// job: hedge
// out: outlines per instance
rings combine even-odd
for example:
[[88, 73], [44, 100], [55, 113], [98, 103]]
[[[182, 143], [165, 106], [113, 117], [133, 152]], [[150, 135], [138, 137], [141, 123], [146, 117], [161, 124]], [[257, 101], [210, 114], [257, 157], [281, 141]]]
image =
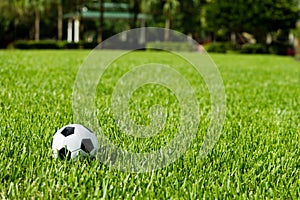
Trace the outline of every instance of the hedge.
[[195, 47], [192, 45], [186, 42], [148, 42], [146, 45], [146, 49], [149, 50], [160, 50], [177, 51], [191, 51], [195, 50]]
[[[259, 44], [245, 44], [240, 47], [236, 44], [232, 44], [231, 42], [214, 42], [203, 46], [209, 52], [225, 53], [230, 50], [246, 54], [264, 54], [266, 53], [282, 55], [289, 55], [294, 56], [295, 54], [294, 48], [290, 45], [285, 43], [273, 43], [269, 45]], [[94, 49], [99, 44], [96, 42], [84, 42], [82, 41], [78, 43], [70, 43], [66, 41], [43, 40], [39, 41], [26, 41], [20, 40], [14, 42], [8, 46], [8, 48], [17, 49]], [[133, 43], [129, 44], [121, 41], [117, 43], [104, 43], [107, 45], [103, 48], [112, 49], [132, 49], [139, 48], [137, 49], [158, 50], [181, 51], [193, 51], [196, 47], [186, 42], [147, 42], [146, 46]]]
[[261, 44], [244, 44], [241, 49], [240, 52], [240, 53], [253, 54], [262, 54], [269, 53], [267, 47], [265, 45]]
[[37, 41], [28, 41], [18, 40], [20, 41], [16, 41], [9, 45], [8, 48], [19, 49], [92, 49], [94, 48], [99, 44], [97, 43], [84, 42], [74, 43], [75, 42], [70, 43], [66, 41], [56, 41], [48, 40], [50, 41], [45, 40]]

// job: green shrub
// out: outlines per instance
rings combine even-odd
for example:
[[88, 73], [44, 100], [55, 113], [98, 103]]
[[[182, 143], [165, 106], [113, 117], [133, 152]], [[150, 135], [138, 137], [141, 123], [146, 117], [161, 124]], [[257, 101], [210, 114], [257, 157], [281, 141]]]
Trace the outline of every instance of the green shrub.
[[217, 42], [211, 43], [204, 45], [204, 49], [205, 47], [206, 51], [211, 52], [222, 53], [226, 53], [228, 51], [238, 51], [239, 49], [239, 45], [237, 43], [233, 43], [230, 41], [226, 42]]
[[[16, 41], [9, 45], [8, 48], [15, 49], [93, 49], [98, 46], [98, 42], [92, 42], [80, 41], [79, 43], [63, 41], [52, 41], [42, 40], [37, 42], [35, 41], [27, 41], [19, 40], [21, 41]], [[121, 48], [119, 49], [124, 49], [128, 48], [128, 43], [123, 42], [119, 42], [121, 43], [113, 44], [115, 43], [106, 45], [106, 48], [116, 49]]]
[[149, 50], [161, 50], [178, 51], [192, 51], [194, 50], [194, 46], [186, 42], [148, 42], [146, 45], [146, 49]]
[[290, 47], [292, 46], [286, 43], [271, 43], [268, 48], [268, 49], [271, 54], [284, 55], [288, 55], [289, 53], [289, 49], [293, 49], [293, 47]]
[[230, 50], [231, 51], [236, 51], [240, 50], [239, 46], [240, 45], [236, 43], [232, 43], [231, 41], [227, 42], [224, 42], [225, 47], [226, 51]]
[[251, 54], [263, 54], [268, 53], [266, 46], [262, 44], [244, 44], [241, 49], [240, 52], [240, 53]]
[[20, 49], [58, 49], [62, 48], [62, 46], [63, 44], [56, 41], [50, 41], [46, 40], [38, 41], [27, 41], [19, 40], [21, 41], [16, 41], [12, 44], [13, 48]]
[[204, 46], [206, 51], [209, 52], [222, 53], [226, 53], [226, 46], [224, 42], [215, 42]]
[[46, 40], [36, 41], [28, 41], [18, 40], [20, 41], [16, 41], [9, 45], [9, 48], [22, 49], [92, 49], [94, 48], [99, 44], [94, 42], [92, 43], [83, 41], [79, 43], [63, 41]]
[[64, 46], [64, 49], [79, 49], [80, 46], [79, 43], [71, 42], [72, 43], [66, 42]]
[[85, 49], [93, 49], [98, 46], [98, 43], [96, 42], [87, 42], [83, 41], [79, 43], [80, 47], [80, 48]]

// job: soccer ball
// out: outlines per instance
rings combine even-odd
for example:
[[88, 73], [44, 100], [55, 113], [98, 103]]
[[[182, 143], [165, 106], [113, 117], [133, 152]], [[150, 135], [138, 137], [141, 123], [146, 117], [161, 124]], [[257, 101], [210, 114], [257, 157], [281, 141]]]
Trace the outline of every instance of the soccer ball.
[[58, 130], [53, 137], [52, 146], [53, 154], [54, 158], [68, 159], [72, 159], [76, 158], [80, 156], [87, 157], [95, 157], [98, 150], [98, 142], [97, 138], [93, 132], [84, 126], [79, 124], [71, 124], [66, 126], [65, 126]]

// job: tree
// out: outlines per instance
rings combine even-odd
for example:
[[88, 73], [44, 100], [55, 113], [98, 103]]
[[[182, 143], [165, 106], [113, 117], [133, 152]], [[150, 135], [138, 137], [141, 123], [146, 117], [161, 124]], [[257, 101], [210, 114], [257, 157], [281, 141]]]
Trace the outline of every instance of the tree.
[[159, 13], [159, 9], [160, 11], [161, 9], [165, 19], [165, 26], [164, 39], [166, 42], [169, 38], [169, 30], [171, 27], [171, 22], [172, 20], [175, 16], [178, 13], [180, 4], [179, 0], [144, 0], [143, 3], [143, 8], [145, 9], [144, 11], [155, 15], [155, 14]]
[[[40, 40], [40, 35], [46, 33], [47, 37], [52, 37], [53, 35], [52, 30], [56, 28], [56, 24], [54, 20], [56, 19], [55, 15], [56, 7], [51, 6], [56, 4], [58, 0], [2, 0], [0, 3], [0, 13], [1, 11], [0, 20], [0, 40], [2, 45], [6, 43], [6, 45], [14, 40], [23, 39], [31, 39]], [[47, 25], [47, 30], [43, 29], [42, 25]], [[44, 11], [47, 11], [47, 14], [43, 15]]]
[[34, 32], [34, 38], [37, 42], [40, 38], [40, 30], [41, 12], [43, 12], [45, 10], [45, 6], [50, 2], [47, 0], [13, 0], [13, 4], [15, 7], [16, 16], [17, 15], [23, 17], [25, 17], [27, 14], [27, 17], [31, 15], [33, 9], [34, 17], [34, 24], [33, 28]]
[[33, 4], [34, 9], [35, 13], [35, 20], [34, 27], [35, 35], [34, 37], [36, 41], [39, 41], [40, 37], [40, 26], [41, 10], [43, 9], [42, 5], [40, 1], [34, 1]]
[[48, 0], [24, 0], [26, 1], [25, 5], [27, 9], [33, 9], [34, 11], [34, 37], [35, 41], [39, 41], [40, 39], [40, 30], [41, 12], [43, 12], [45, 10], [45, 6], [46, 6], [48, 2], [49, 4]]
[[99, 43], [103, 41], [104, 24], [104, 15], [105, 9], [104, 4], [104, 0], [98, 0], [100, 1], [99, 5], [101, 6], [99, 8], [100, 14], [99, 22], [100, 26], [99, 24], [98, 35], [98, 41]]
[[203, 9], [207, 3], [206, 0], [180, 0], [180, 10], [178, 14], [176, 14], [177, 18], [174, 19], [177, 21], [177, 24], [174, 24], [174, 28], [183, 32], [183, 33], [192, 35], [196, 40], [200, 41], [204, 34], [204, 24], [201, 23], [201, 17], [203, 17], [202, 12], [203, 14]]
[[9, 41], [13, 40], [13, 35], [10, 31], [14, 25], [14, 22], [15, 10], [10, 0], [5, 0], [0, 2], [0, 13], [1, 11], [0, 20], [0, 48], [2, 48], [6, 46]]
[[206, 18], [208, 25], [212, 31], [216, 31], [221, 29], [225, 30], [229, 32], [248, 32], [254, 35], [258, 43], [265, 43], [267, 33], [276, 31], [280, 29], [283, 30], [288, 30], [294, 27], [298, 18], [297, 2], [288, 0], [266, 0], [262, 1], [248, 0], [214, 0], [207, 6], [207, 18]]
[[63, 32], [63, 0], [57, 0], [56, 4], [57, 2], [57, 38], [58, 40], [62, 40]]
[[139, 15], [141, 11], [141, 7], [140, 0], [130, 0], [131, 9], [129, 11], [133, 13], [133, 17], [131, 25], [131, 28], [135, 28], [137, 27], [138, 15]]
[[176, 13], [178, 12], [178, 9], [180, 4], [178, 0], [164, 0], [163, 10], [165, 15], [165, 29], [164, 38], [166, 42], [169, 38], [169, 30], [171, 26], [171, 21]]

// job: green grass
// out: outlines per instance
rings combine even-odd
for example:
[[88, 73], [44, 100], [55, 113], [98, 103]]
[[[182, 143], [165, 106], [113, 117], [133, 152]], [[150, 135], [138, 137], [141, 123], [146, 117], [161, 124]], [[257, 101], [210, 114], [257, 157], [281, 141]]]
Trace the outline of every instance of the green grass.
[[[108, 137], [119, 147], [132, 151], [143, 152], [157, 149], [172, 139], [178, 123], [178, 105], [173, 93], [162, 87], [147, 85], [134, 93], [131, 103], [132, 119], [139, 124], [149, 125], [148, 111], [152, 103], [164, 105], [172, 111], [167, 120], [166, 128], [158, 135], [151, 139], [136, 139], [127, 136], [119, 130], [114, 123], [108, 103], [115, 83], [122, 74], [140, 62], [151, 59], [173, 66], [185, 75], [195, 89], [202, 113], [197, 138], [191, 148], [179, 159], [165, 168], [152, 172], [138, 174], [118, 171], [108, 167], [95, 160], [57, 161], [52, 159], [51, 143], [52, 137], [56, 130], [65, 125], [73, 122], [72, 101], [73, 86], [77, 71], [89, 52], [85, 51], [0, 51], [0, 182], [0, 199], [28, 199], [32, 198], [47, 199], [84, 199], [89, 198], [124, 199], [140, 198], [153, 199], [184, 199], [209, 198], [213, 199], [252, 198], [270, 198], [295, 199], [300, 197], [300, 163], [299, 159], [300, 111], [300, 63], [289, 57], [266, 55], [235, 55], [211, 54], [212, 58], [218, 66], [223, 79], [226, 91], [227, 113], [221, 137], [208, 156], [199, 160], [196, 156], [208, 126], [206, 118], [210, 110], [209, 95], [202, 80], [189, 68], [175, 59], [168, 59], [168, 55], [161, 56], [161, 52], [137, 52], [116, 62], [104, 75], [97, 90], [96, 104], [99, 110], [98, 119]], [[170, 98], [170, 102], [163, 101]]]

